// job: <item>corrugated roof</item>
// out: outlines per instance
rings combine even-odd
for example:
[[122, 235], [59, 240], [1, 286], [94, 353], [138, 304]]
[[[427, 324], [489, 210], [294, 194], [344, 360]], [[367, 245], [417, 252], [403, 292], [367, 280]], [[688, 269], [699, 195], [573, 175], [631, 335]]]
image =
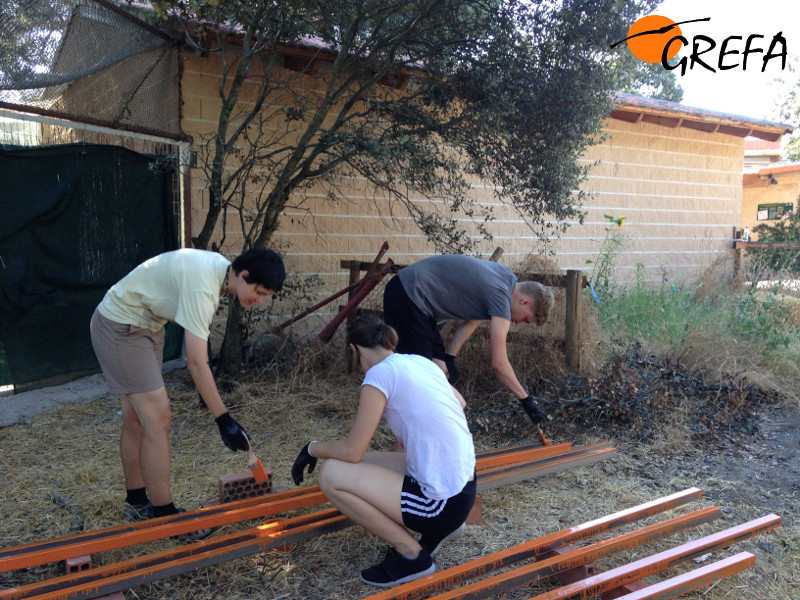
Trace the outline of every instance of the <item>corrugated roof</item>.
[[791, 125], [691, 107], [669, 101], [649, 98], [622, 92], [613, 92], [618, 106], [611, 114], [612, 118], [630, 122], [647, 122], [669, 127], [683, 127], [710, 133], [720, 133], [742, 137], [751, 136], [770, 141], [777, 141], [785, 134], [793, 132]]

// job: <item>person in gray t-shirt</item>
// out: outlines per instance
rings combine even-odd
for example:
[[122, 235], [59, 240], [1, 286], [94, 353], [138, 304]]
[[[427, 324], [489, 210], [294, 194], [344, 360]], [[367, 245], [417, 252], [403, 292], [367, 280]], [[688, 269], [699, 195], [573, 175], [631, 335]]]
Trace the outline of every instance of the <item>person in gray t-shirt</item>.
[[[506, 342], [511, 323], [535, 323], [540, 326], [547, 321], [553, 302], [553, 293], [551, 289], [536, 282], [520, 282], [508, 267], [494, 262], [462, 255], [439, 255], [424, 259], [404, 268], [387, 285], [383, 297], [384, 318], [399, 334], [398, 353], [422, 355], [436, 362], [454, 383], [457, 376], [455, 357], [482, 320], [490, 320], [491, 365], [498, 379], [519, 401], [535, 425], [542, 421], [542, 414], [538, 406], [518, 380], [508, 358]], [[454, 333], [446, 348], [438, 330], [437, 321], [443, 319], [460, 319], [464, 321]]]

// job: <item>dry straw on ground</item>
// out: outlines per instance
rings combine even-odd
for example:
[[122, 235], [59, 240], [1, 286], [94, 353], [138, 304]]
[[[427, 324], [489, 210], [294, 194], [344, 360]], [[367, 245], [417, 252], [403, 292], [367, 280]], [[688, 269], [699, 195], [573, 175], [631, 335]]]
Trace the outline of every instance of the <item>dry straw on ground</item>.
[[[0, 429], [4, 476], [0, 485], [0, 543], [3, 547], [68, 534], [71, 526], [92, 529], [118, 524], [123, 494], [117, 446], [121, 418], [117, 399], [105, 396], [88, 404], [64, 406], [27, 424]], [[622, 454], [611, 461], [483, 493], [483, 525], [469, 527], [463, 537], [445, 547], [436, 560], [440, 569], [691, 486], [705, 487], [702, 471], [704, 453], [683, 436], [672, 440], [668, 432], [649, 445], [617, 441]], [[278, 599], [337, 600], [364, 598], [375, 591], [359, 582], [359, 570], [381, 557], [384, 543], [356, 527], [298, 544], [288, 551], [272, 551], [126, 591], [127, 599]], [[359, 377], [344, 374], [337, 351], [311, 345], [300, 349], [304, 358], [291, 368], [264, 370], [259, 377], [236, 384], [225, 396], [233, 412], [249, 431], [256, 452], [275, 473], [275, 485], [291, 487], [289, 471], [297, 452], [308, 439], [329, 439], [346, 435], [356, 408]], [[193, 508], [216, 494], [218, 475], [246, 470], [247, 455], [230, 453], [221, 443], [214, 422], [200, 403], [186, 371], [168, 374], [173, 411], [172, 448], [172, 482], [177, 505]], [[719, 585], [701, 597], [708, 600], [797, 598], [798, 538], [795, 528], [787, 529], [735, 546], [758, 554], [757, 569]], [[479, 450], [537, 437], [506, 393], [468, 393], [468, 415]], [[712, 481], [722, 498], [708, 492], [702, 504], [726, 501], [731, 513], [719, 524], [685, 534], [660, 548], [765, 514], [760, 506], [732, 501], [726, 491], [743, 484], [718, 478]], [[584, 444], [609, 438], [609, 431], [581, 429], [557, 419], [548, 426], [555, 440]], [[18, 585], [58, 574], [61, 567], [56, 565], [0, 575], [0, 588]], [[173, 541], [159, 541], [140, 548], [103, 553], [93, 560], [103, 564], [178, 544]], [[496, 388], [490, 374], [465, 365], [475, 390]], [[505, 600], [530, 597], [552, 587], [545, 582], [504, 595]], [[641, 556], [635, 551], [598, 564], [604, 569]], [[372, 446], [387, 450], [393, 441], [383, 427]], [[480, 343], [473, 350], [476, 356], [487, 350]], [[244, 525], [224, 527], [219, 533], [228, 533]], [[59, 494], [61, 507], [50, 497]]]
[[[575, 389], [576, 379], [564, 373], [562, 303], [557, 300], [551, 323], [541, 329], [512, 327], [508, 351], [522, 380], [533, 384], [548, 415], [547, 432], [554, 440], [579, 445], [612, 439], [620, 451], [617, 459], [482, 493], [483, 525], [468, 527], [465, 535], [444, 547], [435, 561], [441, 569], [689, 487], [700, 487], [706, 493], [701, 505], [720, 504], [726, 511], [721, 521], [647, 548], [647, 554], [775, 511], [785, 519], [782, 529], [714, 555], [715, 560], [745, 549], [757, 555], [757, 568], [690, 597], [708, 600], [779, 600], [800, 598], [800, 540], [796, 520], [800, 505], [791, 481], [781, 481], [770, 462], [769, 443], [757, 428], [751, 432], [737, 430], [732, 445], [719, 438], [701, 439], [692, 433], [692, 399], [669, 405], [671, 419], [653, 424], [652, 435], [637, 437], [633, 428], [613, 427], [608, 420], [593, 419], [589, 405], [566, 418], [559, 412], [568, 389]], [[83, 405], [65, 405], [31, 423], [0, 429], [3, 457], [0, 466], [0, 548], [63, 535], [81, 527], [87, 530], [118, 524], [124, 492], [117, 446], [121, 421], [118, 399], [108, 396]], [[255, 452], [274, 473], [274, 486], [293, 487], [288, 473], [298, 451], [309, 439], [332, 439], [346, 435], [356, 411], [360, 376], [346, 374], [340, 354], [341, 331], [330, 346], [287, 341], [278, 355], [223, 391], [232, 413], [248, 430]], [[272, 599], [339, 600], [365, 598], [376, 591], [360, 582], [359, 571], [380, 558], [386, 544], [356, 527], [294, 545], [289, 551], [271, 551], [126, 591], [126, 599]], [[247, 470], [247, 455], [226, 450], [211, 417], [201, 404], [187, 371], [166, 374], [172, 405], [172, 487], [177, 505], [193, 509], [218, 493], [218, 476]], [[539, 438], [522, 412], [490, 371], [485, 329], [459, 355], [460, 387], [468, 401], [467, 415], [478, 450]], [[582, 386], [608, 372], [594, 334], [597, 329], [590, 303], [584, 309], [584, 360], [590, 371]], [[60, 575], [61, 565], [53, 565], [0, 575], [0, 589]], [[95, 564], [105, 564], [179, 544], [168, 539], [142, 546], [95, 555]], [[504, 594], [504, 600], [527, 599], [553, 586], [544, 582]], [[596, 564], [605, 569], [642, 557], [645, 551], [632, 551]], [[373, 450], [390, 449], [393, 439], [383, 425], [373, 441]], [[215, 536], [255, 524], [250, 523], [223, 527]], [[539, 263], [522, 267], [539, 273], [549, 265]], [[643, 372], [632, 369], [619, 385]], [[669, 573], [674, 574], [697, 566], [692, 562]]]

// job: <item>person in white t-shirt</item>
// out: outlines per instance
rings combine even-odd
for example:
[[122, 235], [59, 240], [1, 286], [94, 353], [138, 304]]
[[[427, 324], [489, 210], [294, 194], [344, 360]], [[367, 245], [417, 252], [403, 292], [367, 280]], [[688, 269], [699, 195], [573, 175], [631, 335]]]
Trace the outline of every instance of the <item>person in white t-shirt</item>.
[[[172, 321], [183, 327], [188, 369], [203, 400], [217, 422], [223, 442], [229, 449], [247, 451], [249, 444], [245, 431], [231, 416], [221, 398], [208, 362], [207, 342], [212, 321], [223, 294], [231, 294], [244, 307], [262, 303], [264, 299], [282, 287], [285, 276], [283, 261], [276, 252], [262, 248], [253, 248], [241, 254], [232, 263], [219, 253], [193, 249], [184, 249], [163, 253], [144, 262], [109, 289], [93, 315], [90, 327], [92, 344], [111, 392], [121, 396], [123, 421], [120, 448], [127, 493], [122, 520], [135, 521], [177, 513], [183, 510], [175, 507], [170, 492], [170, 462], [169, 435], [171, 420], [169, 401], [162, 376], [163, 349], [166, 323]], [[211, 533], [205, 529], [197, 537]]]
[[[464, 413], [465, 400], [448, 382], [444, 373], [435, 363], [421, 356], [393, 353], [398, 340], [395, 330], [374, 316], [362, 314], [348, 327], [347, 342], [350, 367], [359, 369], [365, 374], [355, 421], [347, 438], [342, 440], [309, 442], [301, 451], [292, 468], [292, 478], [298, 486], [303, 480], [304, 471], [312, 472], [318, 459], [326, 459], [319, 474], [319, 486], [331, 502], [346, 516], [391, 545], [383, 561], [361, 572], [362, 581], [371, 585], [386, 587], [423, 577], [434, 572], [433, 558], [443, 542], [459, 536], [476, 497], [474, 445]], [[386, 421], [404, 450], [394, 452], [366, 452], [382, 416]], [[422, 534], [419, 542], [409, 529]]]

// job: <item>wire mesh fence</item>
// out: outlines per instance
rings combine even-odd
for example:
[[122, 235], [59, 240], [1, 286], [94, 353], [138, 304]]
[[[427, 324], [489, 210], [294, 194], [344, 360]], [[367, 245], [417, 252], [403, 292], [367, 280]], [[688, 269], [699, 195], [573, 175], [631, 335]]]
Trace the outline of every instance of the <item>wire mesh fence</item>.
[[177, 135], [180, 131], [178, 50], [176, 41], [141, 19], [105, 0], [6, 0], [0, 4], [0, 102], [9, 107], [30, 107], [82, 121], [105, 124], [111, 127], [139, 128]]

